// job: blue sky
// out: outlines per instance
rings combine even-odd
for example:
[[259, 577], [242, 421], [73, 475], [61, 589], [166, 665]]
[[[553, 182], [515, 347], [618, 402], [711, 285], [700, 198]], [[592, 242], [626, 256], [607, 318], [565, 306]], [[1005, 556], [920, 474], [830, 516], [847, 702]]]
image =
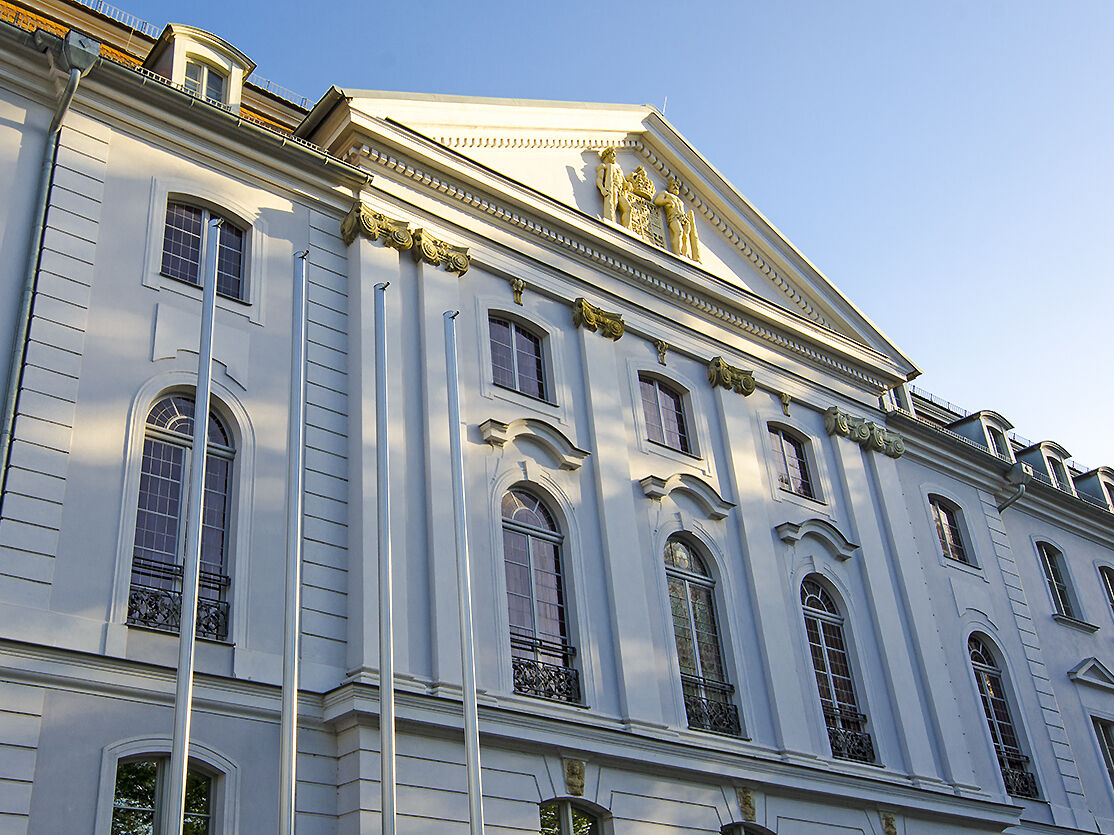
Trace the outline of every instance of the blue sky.
[[1055, 439], [1086, 465], [1114, 464], [1110, 354], [1114, 263], [1114, 2], [951, 1], [915, 2], [699, 0], [687, 11], [678, 3], [588, 2], [341, 2], [317, 3], [115, 0], [122, 9], [158, 25], [175, 21], [200, 26], [226, 38], [257, 62], [259, 74], [315, 100], [330, 86], [491, 96], [654, 104], [767, 217], [923, 369], [923, 387], [971, 410], [995, 408], [1031, 440]]

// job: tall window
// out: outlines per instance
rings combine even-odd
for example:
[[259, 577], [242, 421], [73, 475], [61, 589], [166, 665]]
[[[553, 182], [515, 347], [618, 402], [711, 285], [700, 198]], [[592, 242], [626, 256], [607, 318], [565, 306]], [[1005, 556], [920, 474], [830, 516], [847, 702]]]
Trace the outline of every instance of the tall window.
[[570, 644], [566, 608], [566, 591], [561, 560], [562, 536], [551, 515], [538, 498], [520, 489], [512, 489], [506, 493], [502, 501], [503, 538], [514, 684], [514, 692], [578, 704], [581, 699], [579, 676], [572, 664], [576, 649]]
[[217, 292], [240, 301], [244, 299], [244, 250], [245, 232], [220, 215], [203, 208], [170, 201], [167, 206], [161, 271], [164, 275], [198, 286], [202, 285], [201, 273], [206, 247], [209, 221], [213, 218], [224, 219], [219, 231], [217, 261]]
[[1114, 612], [1114, 569], [1109, 566], [1100, 566], [1099, 571], [1108, 602], [1111, 608]]
[[733, 687], [727, 683], [714, 607], [714, 583], [701, 557], [681, 539], [674, 536], [667, 542], [664, 554], [667, 582], [686, 711], [690, 728], [737, 736], [741, 731], [737, 709], [732, 701]]
[[[127, 623], [168, 631], [178, 631], [180, 621], [182, 570], [193, 423], [194, 398], [183, 394], [172, 394], [157, 401], [148, 414], [143, 450]], [[225, 640], [228, 633], [228, 579], [226, 563], [233, 450], [231, 436], [222, 421], [211, 411], [209, 419], [209, 447], [207, 451], [201, 538], [201, 569], [197, 627], [197, 636]]]
[[195, 61], [187, 61], [186, 66], [183, 86], [190, 92], [220, 103], [225, 103], [226, 77], [215, 69], [203, 63]]
[[1001, 672], [990, 649], [979, 637], [972, 635], [968, 642], [968, 649], [991, 739], [993, 743], [1007, 792], [1014, 797], [1037, 798], [1036, 778], [1028, 771], [1028, 758], [1023, 755], [1011, 715], [1003, 684]]
[[813, 482], [810, 477], [805, 447], [804, 443], [783, 429], [772, 425], [768, 429], [780, 488], [787, 491], [812, 499], [816, 498]]
[[964, 546], [959, 525], [959, 513], [954, 506], [937, 496], [930, 496], [930, 503], [943, 556], [967, 564], [971, 563]]
[[1005, 435], [1001, 430], [995, 427], [989, 426], [987, 428], [992, 445], [992, 451], [999, 457], [1008, 461], [1012, 459], [1009, 450], [1009, 445]]
[[542, 400], [547, 399], [547, 387], [545, 381], [542, 346], [542, 340], [516, 322], [494, 317], [489, 318], [490, 345], [493, 379], [496, 384]]
[[1062, 553], [1047, 542], [1037, 542], [1037, 548], [1041, 564], [1056, 612], [1061, 615], [1071, 618], [1077, 617], [1073, 603], [1073, 596], [1067, 581], [1067, 573]]
[[1062, 461], [1058, 458], [1051, 456], [1047, 457], [1051, 479], [1053, 486], [1065, 492], [1072, 493], [1073, 491], [1067, 471]]
[[802, 583], [801, 596], [804, 619], [817, 686], [834, 757], [871, 763], [876, 761], [871, 735], [864, 731], [867, 717], [859, 711], [853, 683], [853, 678], [842, 627], [843, 620], [834, 601], [826, 589], [814, 579], [807, 579]]
[[540, 835], [599, 835], [600, 830], [597, 819], [592, 815], [567, 801], [561, 801], [553, 800], [540, 804]]
[[650, 440], [686, 453], [691, 453], [692, 449], [685, 419], [682, 396], [679, 392], [656, 378], [640, 375], [639, 381], [648, 436]]
[[1114, 786], [1114, 722], [1096, 717], [1092, 717], [1094, 727], [1112, 786]]
[[[159, 831], [159, 812], [167, 801], [169, 757], [122, 761], [117, 764], [110, 835], [152, 835]], [[209, 835], [212, 831], [212, 778], [191, 767], [187, 774], [184, 827], [184, 835]]]

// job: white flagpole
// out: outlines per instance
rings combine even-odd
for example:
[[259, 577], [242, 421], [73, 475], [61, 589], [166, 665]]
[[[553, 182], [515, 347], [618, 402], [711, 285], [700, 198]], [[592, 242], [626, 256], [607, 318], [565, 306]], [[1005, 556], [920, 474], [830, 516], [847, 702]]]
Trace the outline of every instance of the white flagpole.
[[377, 511], [380, 656], [379, 694], [380, 702], [381, 794], [381, 832], [385, 835], [394, 835], [396, 828], [395, 716], [393, 640], [393, 590], [391, 572], [391, 541], [390, 537], [389, 472], [385, 291], [389, 283], [380, 283], [374, 287], [376, 434], [377, 476]]
[[450, 450], [455, 520], [459, 607], [465, 742], [469, 807], [470, 835], [483, 835], [483, 815], [477, 696], [476, 690], [469, 559], [464, 493], [463, 461], [462, 457], [455, 319], [460, 311], [444, 313], [447, 368]]
[[283, 682], [280, 727], [280, 835], [293, 835], [295, 828], [295, 809], [299, 667], [300, 651], [301, 571], [302, 567], [305, 435], [306, 341], [306, 261], [309, 249], [295, 254], [292, 324], [291, 387], [288, 435], [287, 518], [287, 548]]
[[179, 652], [176, 685], [175, 712], [165, 833], [182, 833], [184, 825], [186, 781], [190, 734], [195, 635], [197, 616], [201, 553], [201, 538], [206, 454], [208, 438], [213, 332], [217, 276], [217, 253], [221, 220], [214, 218], [208, 224], [206, 261], [203, 276], [203, 299], [197, 385], [195, 395], [194, 420], [181, 596], [181, 610], [179, 628]]

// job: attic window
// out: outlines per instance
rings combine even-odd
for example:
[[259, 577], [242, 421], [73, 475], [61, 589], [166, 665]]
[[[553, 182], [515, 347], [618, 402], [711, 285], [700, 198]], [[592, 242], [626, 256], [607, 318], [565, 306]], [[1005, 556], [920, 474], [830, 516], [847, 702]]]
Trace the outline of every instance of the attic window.
[[1054, 487], [1069, 493], [1073, 492], [1070, 481], [1063, 463], [1060, 459], [1049, 455], [1047, 459], [1052, 482]]
[[215, 69], [207, 65], [196, 61], [188, 60], [185, 67], [184, 88], [194, 94], [221, 103], [225, 103], [226, 77]]
[[1007, 440], [1004, 433], [998, 428], [991, 426], [987, 426], [987, 430], [992, 444], [992, 451], [999, 457], [1007, 461], [1011, 460], [1011, 457]]

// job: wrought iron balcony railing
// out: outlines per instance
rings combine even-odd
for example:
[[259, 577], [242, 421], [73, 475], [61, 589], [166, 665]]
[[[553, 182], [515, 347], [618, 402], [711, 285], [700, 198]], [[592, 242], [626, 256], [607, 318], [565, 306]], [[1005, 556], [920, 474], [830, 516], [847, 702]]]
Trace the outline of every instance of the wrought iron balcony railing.
[[854, 711], [824, 706], [824, 713], [833, 757], [867, 763], [872, 763], [876, 761], [871, 735], [863, 730], [867, 717], [863, 714]]
[[[575, 656], [575, 648], [516, 635], [511, 638], [512, 656], [513, 688], [515, 693], [573, 704], [580, 704], [582, 700], [579, 673], [572, 665], [572, 660]], [[539, 658], [547, 658], [561, 663], [550, 663]]]
[[1035, 799], [1039, 796], [1035, 777], [1028, 769], [1029, 758], [1017, 752], [998, 749], [997, 753], [999, 764], [1007, 792], [1010, 796]]
[[[178, 633], [181, 620], [181, 566], [135, 557], [133, 561], [133, 576], [129, 595], [127, 623], [157, 630]], [[229, 605], [222, 598], [230, 582], [227, 576], [203, 570], [201, 574], [196, 627], [196, 637], [225, 641], [228, 635]]]
[[731, 685], [724, 683], [681, 674], [687, 720], [690, 728], [724, 735], [741, 736], [741, 726], [736, 705], [731, 700], [734, 689]]

